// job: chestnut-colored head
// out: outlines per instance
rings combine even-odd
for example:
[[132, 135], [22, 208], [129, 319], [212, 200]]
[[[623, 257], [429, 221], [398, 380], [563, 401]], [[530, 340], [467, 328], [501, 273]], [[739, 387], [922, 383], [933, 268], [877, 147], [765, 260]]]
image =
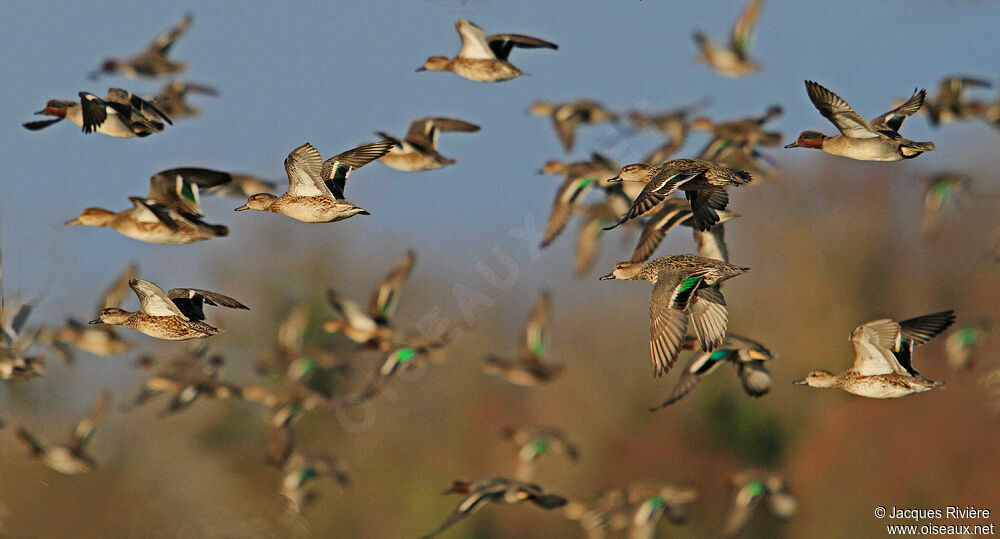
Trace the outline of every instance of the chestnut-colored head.
[[278, 197], [269, 193], [259, 193], [249, 197], [247, 203], [242, 206], [235, 209], [234, 211], [254, 210], [263, 211], [267, 211], [270, 206]]
[[823, 141], [827, 138], [824, 134], [814, 131], [805, 131], [800, 134], [795, 142], [784, 147], [787, 148], [792, 148], [797, 147], [822, 149], [823, 145]]
[[123, 323], [131, 313], [119, 308], [106, 308], [101, 311], [99, 318], [88, 322], [91, 324], [98, 324], [102, 323], [106, 324], [119, 325]]
[[37, 112], [38, 115], [47, 115], [61, 118], [65, 118], [68, 110], [71, 106], [77, 104], [71, 101], [59, 100], [51, 100], [46, 103], [45, 109]]
[[797, 380], [792, 383], [799, 385], [807, 385], [811, 387], [824, 388], [828, 388], [833, 387], [835, 380], [835, 375], [827, 371], [821, 370], [816, 370], [809, 373], [804, 379]]
[[449, 58], [441, 56], [434, 56], [428, 58], [423, 65], [415, 71], [443, 71], [448, 70], [448, 66], [450, 62]]
[[449, 488], [445, 492], [446, 494], [451, 493], [464, 494], [468, 494], [471, 489], [471, 485], [469, 482], [460, 480], [455, 480]]
[[79, 217], [65, 222], [66, 225], [101, 226], [108, 226], [114, 218], [116, 214], [110, 210], [94, 207], [83, 210]]
[[637, 262], [627, 261], [616, 264], [613, 270], [610, 274], [600, 277], [600, 280], [608, 280], [613, 279], [630, 280], [635, 278], [641, 270], [645, 262]]

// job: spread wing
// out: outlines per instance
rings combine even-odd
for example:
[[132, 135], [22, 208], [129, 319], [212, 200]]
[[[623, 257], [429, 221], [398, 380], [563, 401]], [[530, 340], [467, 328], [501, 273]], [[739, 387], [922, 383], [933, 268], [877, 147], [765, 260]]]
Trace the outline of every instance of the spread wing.
[[464, 132], [474, 132], [479, 131], [480, 127], [474, 124], [460, 120], [445, 118], [438, 118], [432, 117], [419, 119], [412, 122], [405, 137], [406, 141], [416, 145], [436, 149], [437, 145], [437, 137], [440, 132], [451, 132], [455, 131]]
[[545, 355], [547, 327], [548, 323], [548, 314], [551, 301], [550, 294], [546, 291], [542, 291], [538, 297], [524, 329], [524, 349], [529, 353], [521, 355], [524, 357], [537, 358]]
[[372, 143], [367, 143], [332, 157], [322, 164], [321, 177], [328, 191], [337, 199], [344, 199], [344, 192], [346, 180], [350, 172], [355, 169], [360, 168], [368, 163], [381, 157], [390, 151], [394, 144], [392, 140], [387, 139]]
[[106, 103], [95, 95], [87, 92], [79, 92], [79, 96], [81, 100], [82, 124], [82, 129], [84, 133], [90, 133], [95, 131], [104, 123], [107, 118], [107, 107]]
[[762, 2], [761, 0], [750, 0], [732, 27], [730, 38], [730, 47], [740, 58], [745, 60], [748, 57], [753, 35], [759, 15]]
[[718, 286], [699, 286], [694, 294], [690, 304], [690, 312], [696, 335], [701, 344], [703, 350], [710, 351], [722, 345], [724, 340], [727, 326], [728, 314], [725, 301]]
[[861, 116], [852, 109], [849, 104], [836, 94], [815, 82], [806, 80], [805, 83], [807, 91], [811, 101], [821, 114], [833, 123], [843, 135], [855, 138], [874, 138], [879, 136], [878, 132]]
[[140, 302], [140, 311], [150, 316], [178, 316], [186, 319], [186, 317], [176, 305], [167, 296], [157, 285], [147, 280], [135, 278], [129, 281], [129, 285], [138, 297]]
[[151, 43], [144, 52], [148, 54], [164, 55], [168, 54], [170, 49], [175, 42], [190, 26], [193, 20], [192, 14], [188, 13], [184, 17], [177, 25], [161, 34]]
[[495, 57], [501, 60], [506, 60], [514, 47], [523, 48], [547, 48], [557, 50], [559, 45], [533, 37], [517, 34], [496, 34], [487, 37], [486, 40]]
[[173, 288], [166, 295], [189, 320], [198, 321], [205, 319], [203, 308], [203, 304], [238, 309], [249, 310], [249, 308], [233, 298], [222, 294], [200, 289], [186, 288]]
[[457, 20], [455, 27], [461, 38], [461, 48], [458, 56], [463, 58], [472, 59], [488, 60], [497, 58], [487, 41], [483, 30], [474, 24], [464, 19]]
[[150, 190], [147, 198], [154, 200], [181, 212], [198, 216], [203, 216], [200, 207], [200, 199], [199, 190], [217, 187], [230, 182], [231, 178], [230, 173], [201, 168], [184, 167], [161, 171], [153, 175], [150, 179]]
[[373, 317], [385, 319], [389, 319], [394, 312], [398, 299], [398, 291], [411, 272], [416, 260], [414, 251], [408, 251], [399, 260], [390, 272], [373, 292], [369, 304], [369, 311]]
[[153, 104], [130, 92], [119, 88], [109, 88], [108, 92], [104, 100], [108, 105], [119, 110], [119, 114], [126, 118], [131, 118], [133, 111], [138, 112], [143, 119], [152, 120], [149, 113], [151, 112], [159, 117], [172, 126], [172, 121], [164, 112]]
[[853, 370], [864, 376], [906, 372], [895, 359], [893, 352], [899, 348], [901, 335], [899, 323], [887, 318], [869, 322], [858, 327], [852, 332], [851, 339], [854, 345], [856, 357], [853, 366]]
[[897, 134], [900, 128], [907, 117], [916, 113], [922, 107], [926, 94], [926, 90], [921, 89], [919, 90], [915, 89], [914, 92], [908, 100], [898, 107], [872, 120], [871, 126], [879, 131], [888, 131], [888, 134]]
[[667, 167], [651, 179], [636, 198], [628, 212], [617, 224], [608, 228], [613, 228], [625, 222], [641, 215], [648, 211], [661, 202], [686, 182], [700, 175], [701, 171], [696, 172], [688, 171], [679, 171]]
[[110, 395], [108, 391], [103, 391], [90, 414], [79, 422], [76, 427], [70, 444], [69, 445], [75, 449], [80, 450], [84, 448], [98, 425], [106, 413], [110, 403]]
[[596, 177], [576, 177], [570, 176], [562, 183], [557, 191], [541, 244], [542, 248], [548, 246], [564, 228], [570, 218], [573, 209], [580, 199], [596, 185]]
[[632, 255], [631, 261], [635, 262], [647, 260], [660, 244], [668, 233], [682, 222], [690, 217], [691, 213], [686, 204], [683, 200], [674, 198], [665, 201], [661, 209], [652, 217], [648, 219]]
[[102, 298], [98, 306], [98, 311], [105, 308], [119, 307], [128, 289], [129, 282], [136, 277], [137, 265], [132, 264], [120, 275], [116, 281], [109, 286]]
[[323, 162], [319, 151], [309, 143], [305, 143], [292, 151], [287, 157], [284, 162], [286, 172], [289, 179], [289, 185], [288, 194], [294, 196], [320, 196], [328, 198], [334, 198], [330, 191], [320, 177], [323, 166]]
[[694, 357], [685, 368], [681, 377], [672, 389], [667, 399], [658, 406], [650, 409], [652, 412], [671, 405], [690, 393], [702, 378], [718, 368], [727, 356], [733, 352], [726, 350], [717, 350], [713, 352], [705, 352]]
[[672, 366], [681, 348], [688, 326], [689, 317], [688, 310], [695, 292], [700, 285], [707, 269], [694, 272], [661, 271], [652, 292], [650, 303], [650, 349], [656, 377], [666, 374]]

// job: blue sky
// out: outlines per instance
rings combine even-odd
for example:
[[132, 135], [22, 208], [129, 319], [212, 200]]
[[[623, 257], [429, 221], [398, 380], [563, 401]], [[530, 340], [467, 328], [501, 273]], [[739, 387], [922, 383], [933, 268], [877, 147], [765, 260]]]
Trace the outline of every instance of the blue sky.
[[[529, 244], [507, 236], [528, 218], [542, 228], [557, 179], [534, 174], [544, 161], [564, 156], [546, 120], [525, 114], [531, 101], [593, 97], [613, 108], [668, 108], [710, 97], [709, 117], [721, 119], [760, 113], [771, 103], [781, 103], [787, 112], [773, 124], [790, 142], [801, 129], [834, 129], [815, 112], [804, 92], [802, 79], [814, 79], [838, 92], [866, 117], [876, 115], [917, 86], [932, 88], [943, 74], [964, 73], [996, 78], [995, 22], [1000, 19], [1000, 3], [918, 1], [914, 2], [765, 2], [753, 53], [765, 65], [762, 74], [735, 80], [720, 77], [695, 62], [691, 33], [699, 28], [723, 40], [743, 2], [617, 2], [613, 4], [509, 2], [316, 3], [292, 7], [276, 3], [158, 3], [127, 9], [116, 3], [6, 3], [0, 37], [6, 57], [2, 75], [7, 98], [0, 103], [6, 181], [0, 207], [7, 291], [39, 299], [43, 313], [89, 315], [96, 291], [129, 261], [139, 260], [145, 276], [166, 286], [219, 284], [208, 267], [213, 256], [234, 260], [270, 252], [261, 237], [265, 228], [284, 238], [290, 256], [334, 256], [347, 268], [366, 257], [391, 260], [404, 248], [416, 245], [427, 271], [469, 275], [494, 246], [505, 245], [538, 275], [518, 290], [527, 302], [538, 286], [566, 280], [572, 239], [563, 238], [540, 258], [530, 258]], [[128, 196], [145, 194], [150, 174], [175, 166], [200, 166], [255, 173], [285, 183], [282, 161], [291, 149], [308, 140], [328, 156], [374, 138], [375, 129], [402, 135], [412, 119], [430, 115], [456, 117], [482, 125], [481, 133], [442, 136], [442, 152], [459, 160], [456, 166], [420, 174], [401, 173], [374, 163], [351, 177], [347, 197], [374, 214], [331, 225], [308, 225], [274, 215], [232, 212], [239, 200], [205, 199], [208, 220], [230, 226], [229, 238], [177, 247], [141, 244], [104, 229], [63, 226], [86, 206], [126, 209]], [[161, 82], [108, 77], [92, 83], [85, 76], [106, 56], [129, 56], [188, 11], [194, 12], [194, 24], [171, 53], [190, 65], [181, 78], [219, 87], [221, 97], [194, 97], [203, 114], [143, 140], [85, 136], [67, 121], [36, 133], [20, 128], [50, 98], [74, 98], [81, 89], [102, 95], [110, 85], [152, 95]], [[522, 32], [559, 43], [560, 50], [516, 50], [511, 59], [529, 75], [501, 84], [475, 84], [448, 73], [414, 73], [428, 55], [455, 55], [459, 42], [452, 23], [464, 16], [491, 32]], [[979, 125], [935, 131], [921, 118], [907, 122], [904, 133], [914, 140], [938, 140], [938, 151], [895, 167], [947, 168], [960, 166], [976, 148], [992, 148], [996, 141], [990, 129]], [[602, 147], [623, 162], [635, 161], [657, 142], [650, 136], [618, 141], [612, 128], [603, 126], [580, 132], [574, 159]], [[830, 158], [816, 152], [776, 149], [769, 153], [787, 168]], [[679, 155], [690, 156], [703, 142], [697, 135]]]

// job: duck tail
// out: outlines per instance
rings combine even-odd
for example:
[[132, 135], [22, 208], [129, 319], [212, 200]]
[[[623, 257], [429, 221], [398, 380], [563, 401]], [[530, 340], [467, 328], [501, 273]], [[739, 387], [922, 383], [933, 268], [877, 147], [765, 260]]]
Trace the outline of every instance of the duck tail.
[[933, 142], [910, 142], [900, 146], [899, 150], [905, 160], [906, 159], [914, 158], [924, 152], [930, 151], [934, 151], [936, 147]]
[[210, 229], [213, 234], [219, 237], [226, 236], [228, 235], [228, 228], [224, 225], [208, 225]]

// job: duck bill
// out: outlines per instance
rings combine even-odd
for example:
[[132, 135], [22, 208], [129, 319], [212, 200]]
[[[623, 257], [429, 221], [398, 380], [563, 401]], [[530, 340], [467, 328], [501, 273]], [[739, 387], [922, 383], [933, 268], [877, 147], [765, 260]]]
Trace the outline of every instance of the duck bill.
[[798, 142], [794, 142], [783, 147], [787, 149], [790, 148], [795, 148], [800, 146], [796, 143]]
[[101, 324], [104, 322], [100, 319], [96, 319], [88, 322], [88, 324], [94, 325], [95, 324]]
[[607, 180], [608, 183], [617, 183], [622, 181], [622, 179], [620, 176], [616, 176]]
[[427, 70], [426, 67], [423, 66], [416, 68], [415, 72], [422, 72]]
[[805, 378], [802, 379], [796, 380], [795, 379], [792, 383], [795, 385], [807, 385], [807, 382]]
[[606, 275], [599, 278], [599, 280], [612, 280], [616, 279], [613, 273]]
[[246, 204], [234, 209], [234, 211], [243, 211], [248, 210], [250, 209], [248, 205]]
[[78, 225], [82, 224], [79, 218], [75, 218], [67, 221], [63, 224], [68, 225]]
[[46, 109], [42, 109], [42, 110], [35, 112], [34, 115], [45, 115], [46, 113]]

